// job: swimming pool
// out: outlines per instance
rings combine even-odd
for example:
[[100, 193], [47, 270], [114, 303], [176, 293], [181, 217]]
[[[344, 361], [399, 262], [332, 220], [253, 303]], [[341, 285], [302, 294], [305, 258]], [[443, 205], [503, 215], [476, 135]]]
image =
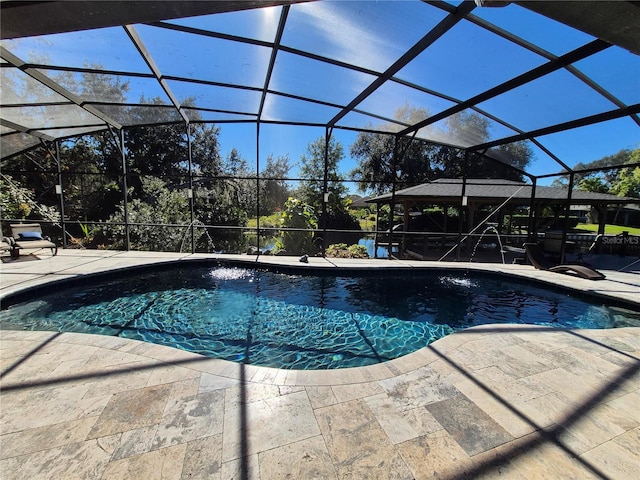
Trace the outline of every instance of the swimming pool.
[[98, 282], [91, 286], [66, 288], [30, 301], [14, 304], [0, 312], [0, 327], [7, 329], [46, 330], [113, 335], [175, 347], [212, 357], [264, 366], [292, 369], [328, 369], [370, 365], [406, 355], [458, 330], [481, 324], [510, 323], [533, 324], [565, 328], [610, 328], [640, 325], [640, 312], [604, 304], [566, 291], [552, 290], [510, 277], [474, 272], [431, 270], [356, 272], [335, 276], [335, 272], [312, 274], [285, 273], [220, 264], [213, 266], [198, 265], [170, 267]]

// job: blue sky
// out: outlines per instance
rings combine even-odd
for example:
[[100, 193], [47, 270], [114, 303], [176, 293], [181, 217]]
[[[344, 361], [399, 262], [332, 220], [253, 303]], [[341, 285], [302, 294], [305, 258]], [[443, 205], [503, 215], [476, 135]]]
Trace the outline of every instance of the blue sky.
[[[281, 44], [381, 72], [447, 14], [441, 10], [419, 1], [340, 1], [292, 5]], [[461, 22], [399, 72], [397, 77], [463, 101], [512, 77], [544, 63], [545, 59], [490, 33], [470, 22]], [[139, 24], [135, 28], [163, 74], [262, 88], [269, 61], [270, 48], [175, 32]], [[479, 107], [521, 129], [533, 129], [615, 109], [615, 105], [564, 70], [482, 103]], [[100, 64], [108, 70], [144, 72], [150, 71], [121, 27], [4, 42], [4, 46], [25, 60], [75, 67]], [[307, 95], [324, 102], [346, 105], [375, 78], [371, 75], [313, 61], [280, 50], [269, 87], [293, 95]], [[541, 143], [570, 166], [609, 156], [624, 148], [632, 149], [640, 147], [640, 128], [627, 117], [615, 121], [540, 138]], [[473, 14], [511, 32], [559, 56], [593, 40], [586, 34], [571, 29], [512, 4], [506, 8], [476, 8]], [[640, 103], [640, 58], [615, 46], [574, 65], [626, 104]], [[282, 7], [267, 8], [177, 20], [173, 23], [272, 42]], [[194, 95], [197, 105], [233, 112], [256, 113], [260, 98], [259, 92], [169, 81], [179, 99]], [[391, 118], [396, 108], [406, 104], [436, 114], [453, 103], [396, 83], [385, 85], [362, 102], [357, 108]], [[260, 156], [288, 154], [292, 164], [296, 164], [310, 142], [324, 134], [324, 128], [281, 127], [261, 125]], [[268, 96], [263, 115], [264, 119], [326, 122], [338, 112], [337, 108], [297, 102], [283, 97]], [[255, 125], [242, 126], [221, 124], [221, 144], [224, 157], [234, 146], [250, 164], [256, 164]], [[149, 80], [130, 78], [128, 101], [136, 102], [143, 93], [148, 99], [163, 92]], [[542, 151], [535, 149], [536, 157], [528, 169], [537, 175], [560, 170]], [[382, 123], [374, 118], [351, 114], [337, 124], [356, 127]], [[347, 155], [356, 134], [337, 129], [333, 131]], [[505, 137], [515, 132], [493, 122], [490, 139]], [[217, 114], [205, 113], [207, 119], [245, 119], [253, 117], [236, 113]], [[340, 167], [345, 174], [356, 165], [349, 157]]]

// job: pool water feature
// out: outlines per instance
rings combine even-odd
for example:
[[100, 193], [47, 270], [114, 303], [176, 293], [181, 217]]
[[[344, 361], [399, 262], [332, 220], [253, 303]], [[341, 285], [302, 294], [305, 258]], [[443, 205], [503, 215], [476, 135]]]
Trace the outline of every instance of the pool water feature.
[[32, 301], [12, 305], [0, 312], [0, 326], [5, 329], [46, 330], [112, 335], [175, 347], [212, 357], [264, 366], [292, 369], [329, 369], [370, 365], [406, 355], [446, 335], [475, 325], [502, 323], [536, 324], [564, 328], [609, 328], [640, 325], [640, 311], [608, 306], [558, 290], [553, 291], [508, 277], [472, 273], [430, 270], [425, 271], [358, 273], [340, 276], [292, 274], [219, 265], [173, 268], [97, 283], [93, 286], [68, 288]]

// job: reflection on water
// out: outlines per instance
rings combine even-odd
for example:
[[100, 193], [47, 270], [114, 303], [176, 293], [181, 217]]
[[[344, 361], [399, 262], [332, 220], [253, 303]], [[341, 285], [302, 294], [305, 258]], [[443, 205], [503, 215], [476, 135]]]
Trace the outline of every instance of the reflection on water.
[[[383, 247], [379, 246], [377, 249], [377, 257], [374, 254], [375, 241], [374, 238], [367, 237], [361, 238], [358, 242], [358, 244], [366, 247], [369, 258], [388, 258], [388, 251], [387, 247]], [[394, 251], [398, 251], [395, 248]]]

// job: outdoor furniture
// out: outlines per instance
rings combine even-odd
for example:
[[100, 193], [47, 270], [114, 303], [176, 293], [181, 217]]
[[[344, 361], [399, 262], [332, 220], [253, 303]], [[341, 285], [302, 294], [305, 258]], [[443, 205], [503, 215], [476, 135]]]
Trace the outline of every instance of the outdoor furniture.
[[568, 264], [555, 264], [547, 258], [539, 244], [535, 243], [525, 243], [524, 246], [527, 256], [532, 265], [537, 269], [559, 273], [572, 274], [590, 280], [600, 280], [606, 278], [603, 274], [595, 270], [584, 265]]
[[4, 232], [0, 232], [1, 236], [0, 245], [0, 253], [7, 251], [9, 251], [12, 257], [16, 257], [18, 254], [18, 250], [14, 243], [12, 238], [4, 235]]
[[[555, 256], [559, 256], [562, 250], [562, 232], [546, 232], [544, 238], [542, 248], [545, 253], [549, 253]], [[575, 242], [569, 241], [565, 241], [565, 253], [571, 253], [575, 248]]]
[[581, 264], [585, 264], [584, 255], [591, 255], [597, 251], [599, 246], [602, 242], [603, 234], [598, 234], [590, 245], [586, 246], [586, 248], [584, 244], [578, 246], [575, 252], [577, 256], [576, 257], [575, 261]]
[[13, 251], [13, 247], [10, 242], [10, 239], [6, 238], [7, 237], [2, 237], [2, 239], [0, 242], [0, 251], [4, 252], [5, 251]]
[[16, 253], [14, 256], [17, 256], [17, 250], [32, 250], [51, 249], [52, 256], [56, 256], [58, 248], [56, 244], [52, 242], [49, 238], [42, 235], [42, 230], [39, 224], [35, 223], [31, 224], [10, 224], [14, 244], [13, 248]]

